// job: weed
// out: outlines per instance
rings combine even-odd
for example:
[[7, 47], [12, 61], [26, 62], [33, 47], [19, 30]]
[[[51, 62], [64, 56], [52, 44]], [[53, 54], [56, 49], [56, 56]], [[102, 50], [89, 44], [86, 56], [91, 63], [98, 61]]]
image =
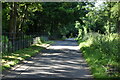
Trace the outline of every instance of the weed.
[[89, 33], [87, 34], [83, 37], [83, 38], [79, 40], [79, 44], [80, 48], [82, 51], [86, 60], [91, 68], [93, 74], [95, 78], [109, 78], [120, 77], [120, 67], [117, 66], [120, 66], [120, 49], [119, 51], [120, 45], [120, 37], [117, 36], [119, 35], [114, 33], [113, 35], [112, 33], [110, 34], [102, 35], [104, 34], [93, 33]]

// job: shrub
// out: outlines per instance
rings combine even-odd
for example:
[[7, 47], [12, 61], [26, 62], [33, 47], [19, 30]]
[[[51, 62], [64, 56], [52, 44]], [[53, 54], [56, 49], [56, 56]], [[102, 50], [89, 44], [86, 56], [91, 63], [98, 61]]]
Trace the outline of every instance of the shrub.
[[2, 53], [5, 53], [9, 50], [7, 49], [12, 47], [12, 45], [11, 40], [10, 42], [7, 36], [2, 36]]
[[[83, 37], [83, 38], [79, 40], [80, 45], [79, 45], [81, 50], [82, 50], [83, 53], [85, 58], [86, 58], [86, 60], [90, 66], [92, 70], [92, 72], [95, 77], [95, 78], [102, 77], [120, 77], [120, 67], [117, 66], [120, 66], [120, 49], [119, 51], [120, 45], [120, 38], [118, 34], [116, 33], [107, 34], [103, 35], [105, 34], [93, 33], [89, 33], [87, 34]], [[111, 70], [113, 71], [110, 71]]]

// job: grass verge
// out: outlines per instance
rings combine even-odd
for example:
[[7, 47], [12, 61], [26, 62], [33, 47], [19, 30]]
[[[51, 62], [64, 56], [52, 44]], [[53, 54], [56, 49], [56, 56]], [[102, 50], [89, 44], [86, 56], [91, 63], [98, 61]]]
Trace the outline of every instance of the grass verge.
[[2, 55], [2, 71], [9, 69], [20, 62], [35, 55], [35, 54], [39, 52], [46, 47], [50, 45], [49, 44], [53, 43], [53, 41], [47, 41], [49, 42], [44, 42], [46, 43], [41, 45], [39, 44], [33, 45], [27, 48], [22, 49], [17, 51], [13, 53], [9, 53], [5, 54]]
[[79, 45], [82, 52], [87, 62], [91, 69], [91, 71], [95, 79], [100, 79], [107, 78], [105, 79], [112, 78], [120, 78], [120, 49], [119, 51], [120, 45], [120, 39], [117, 34], [102, 35], [97, 33], [89, 33], [82, 38], [84, 39], [80, 39], [79, 42], [80, 45]]

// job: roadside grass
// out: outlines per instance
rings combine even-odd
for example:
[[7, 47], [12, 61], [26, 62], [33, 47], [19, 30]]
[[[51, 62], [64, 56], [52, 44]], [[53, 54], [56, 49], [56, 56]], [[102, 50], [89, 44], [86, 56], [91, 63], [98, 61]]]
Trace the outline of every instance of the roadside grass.
[[35, 46], [31, 46], [27, 48], [19, 50], [13, 53], [9, 53], [5, 54], [2, 55], [2, 70], [5, 70], [10, 68], [15, 65], [21, 61], [22, 61], [28, 58], [33, 56], [37, 53], [41, 51], [41, 50], [45, 48], [39, 46], [33, 45]]
[[26, 48], [16, 51], [13, 53], [6, 53], [2, 54], [2, 59], [1, 64], [2, 62], [2, 71], [9, 69], [15, 65], [26, 59], [31, 57], [38, 53], [43, 49], [45, 49], [45, 47], [47, 47], [51, 44], [55, 42], [52, 41], [45, 41], [44, 43], [40, 44], [36, 44], [29, 46], [31, 47]]
[[94, 78], [98, 79], [101, 78], [120, 78], [120, 52], [119, 47], [120, 49], [120, 37], [118, 37], [118, 34], [112, 34], [104, 35], [96, 33], [89, 33], [83, 37], [83, 39], [78, 40], [80, 48], [85, 58], [88, 63], [89, 67], [90, 66], [92, 74], [93, 74]]

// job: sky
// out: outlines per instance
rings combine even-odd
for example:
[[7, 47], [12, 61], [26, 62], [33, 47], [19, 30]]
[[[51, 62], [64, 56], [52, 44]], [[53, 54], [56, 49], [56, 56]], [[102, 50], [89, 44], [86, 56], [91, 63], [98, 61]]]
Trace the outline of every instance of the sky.
[[95, 3], [95, 7], [98, 7], [103, 4], [103, 1], [98, 1]]

